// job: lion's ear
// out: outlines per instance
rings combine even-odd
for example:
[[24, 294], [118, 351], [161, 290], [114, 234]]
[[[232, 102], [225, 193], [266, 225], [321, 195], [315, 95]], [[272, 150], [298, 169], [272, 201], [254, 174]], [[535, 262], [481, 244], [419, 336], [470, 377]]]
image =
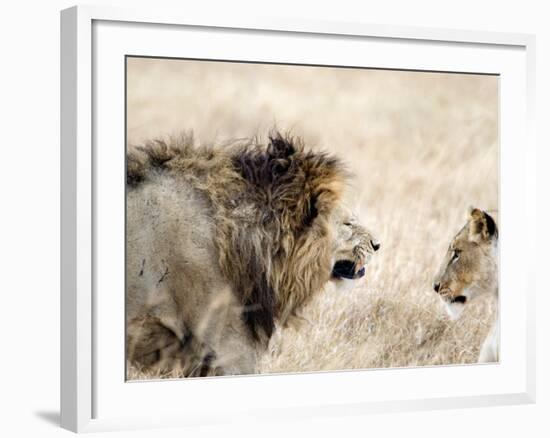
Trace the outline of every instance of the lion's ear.
[[494, 239], [498, 238], [498, 230], [494, 219], [487, 213], [477, 208], [470, 209], [469, 228], [469, 240], [477, 243], [488, 242]]

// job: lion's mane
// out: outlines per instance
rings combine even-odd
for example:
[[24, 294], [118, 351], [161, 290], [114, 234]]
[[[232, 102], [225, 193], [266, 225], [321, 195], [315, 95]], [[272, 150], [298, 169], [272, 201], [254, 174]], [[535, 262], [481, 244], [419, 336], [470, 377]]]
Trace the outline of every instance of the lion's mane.
[[284, 322], [329, 280], [331, 271], [331, 213], [340, 201], [348, 176], [341, 162], [330, 155], [306, 150], [301, 140], [276, 133], [270, 136], [267, 146], [255, 141], [238, 142], [221, 147], [196, 146], [190, 137], [152, 142], [128, 152], [127, 158], [127, 183], [130, 187], [145, 183], [151, 175], [165, 172], [175, 178], [183, 178], [208, 199], [216, 226], [216, 243], [219, 267], [229, 282], [243, 307], [243, 319], [255, 340], [268, 339], [273, 334], [275, 319]]

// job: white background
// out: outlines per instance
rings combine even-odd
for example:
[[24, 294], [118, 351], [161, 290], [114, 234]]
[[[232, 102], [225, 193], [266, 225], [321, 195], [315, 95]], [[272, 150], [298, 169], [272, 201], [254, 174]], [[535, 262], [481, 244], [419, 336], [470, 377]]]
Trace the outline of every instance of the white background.
[[[3, 206], [0, 216], [0, 273], [2, 277], [0, 316], [1, 349], [0, 360], [0, 433], [4, 436], [53, 436], [70, 434], [57, 428], [59, 396], [59, 49], [59, 9], [73, 5], [69, 2], [53, 0], [48, 2], [29, 1], [3, 6], [0, 16], [1, 47], [0, 84], [0, 107], [2, 111], [2, 144], [0, 183]], [[462, 0], [458, 2], [414, 1], [341, 1], [327, 3], [284, 0], [272, 2], [233, 1], [229, 2], [181, 1], [155, 1], [158, 6], [193, 8], [222, 14], [241, 10], [246, 14], [365, 22], [388, 24], [537, 33], [537, 102], [539, 203], [538, 208], [539, 289], [537, 298], [538, 316], [538, 401], [536, 405], [339, 418], [314, 419], [289, 423], [216, 428], [206, 427], [191, 431], [173, 430], [112, 433], [108, 436], [252, 436], [344, 436], [393, 436], [414, 435], [446, 437], [470, 435], [511, 436], [549, 436], [550, 384], [545, 370], [549, 369], [550, 344], [544, 335], [549, 332], [550, 324], [543, 312], [548, 306], [548, 295], [540, 285], [548, 258], [543, 248], [550, 246], [542, 224], [550, 224], [547, 205], [549, 172], [544, 168], [549, 165], [548, 132], [543, 130], [549, 113], [550, 43], [549, 15], [544, 9], [544, 2], [524, 1], [507, 5], [503, 2]], [[100, 3], [150, 6], [151, 2], [112, 1]]]

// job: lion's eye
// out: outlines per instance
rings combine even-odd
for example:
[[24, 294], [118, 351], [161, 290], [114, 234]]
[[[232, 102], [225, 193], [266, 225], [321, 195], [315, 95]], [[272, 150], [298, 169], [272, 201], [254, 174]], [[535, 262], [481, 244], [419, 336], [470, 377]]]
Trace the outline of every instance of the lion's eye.
[[454, 248], [453, 253], [451, 260], [451, 264], [452, 263], [456, 262], [459, 258], [461, 250], [455, 249]]
[[349, 222], [344, 222], [343, 225], [347, 226], [351, 226], [352, 224]]

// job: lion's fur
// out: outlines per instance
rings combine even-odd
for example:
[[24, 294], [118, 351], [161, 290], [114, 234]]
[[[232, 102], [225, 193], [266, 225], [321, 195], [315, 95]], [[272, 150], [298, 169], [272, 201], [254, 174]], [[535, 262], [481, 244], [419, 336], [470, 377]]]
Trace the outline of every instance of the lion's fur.
[[[154, 318], [173, 334], [172, 339], [156, 340], [154, 334], [149, 336], [154, 342], [169, 345], [199, 331], [208, 332], [216, 324], [220, 328], [216, 342], [202, 332], [200, 346], [206, 338], [210, 360], [224, 356], [223, 352], [242, 351], [244, 359], [224, 366], [224, 373], [251, 372], [254, 365], [254, 346], [270, 339], [277, 321], [284, 323], [329, 281], [336, 250], [335, 222], [341, 221], [341, 205], [347, 174], [342, 164], [329, 154], [309, 152], [299, 140], [274, 133], [266, 146], [254, 141], [238, 142], [222, 147], [194, 145], [191, 137], [153, 142], [129, 151], [127, 157], [128, 214], [127, 315], [129, 355], [135, 358], [148, 354], [139, 338], [141, 329]], [[215, 324], [203, 324], [205, 313], [219, 305], [219, 297], [223, 295], [224, 323], [216, 313]], [[365, 257], [353, 255], [355, 259], [366, 262]], [[361, 228], [356, 233], [369, 234]]]
[[[480, 295], [490, 293], [498, 295], [498, 228], [493, 218], [486, 212], [477, 208], [472, 208], [469, 212], [467, 222], [452, 240], [434, 281], [434, 287], [442, 298], [451, 316], [458, 317], [466, 304]], [[483, 344], [480, 355], [480, 361], [498, 361], [498, 321], [495, 321], [486, 340]], [[459, 297], [465, 297], [466, 302], [458, 303], [453, 302]]]

